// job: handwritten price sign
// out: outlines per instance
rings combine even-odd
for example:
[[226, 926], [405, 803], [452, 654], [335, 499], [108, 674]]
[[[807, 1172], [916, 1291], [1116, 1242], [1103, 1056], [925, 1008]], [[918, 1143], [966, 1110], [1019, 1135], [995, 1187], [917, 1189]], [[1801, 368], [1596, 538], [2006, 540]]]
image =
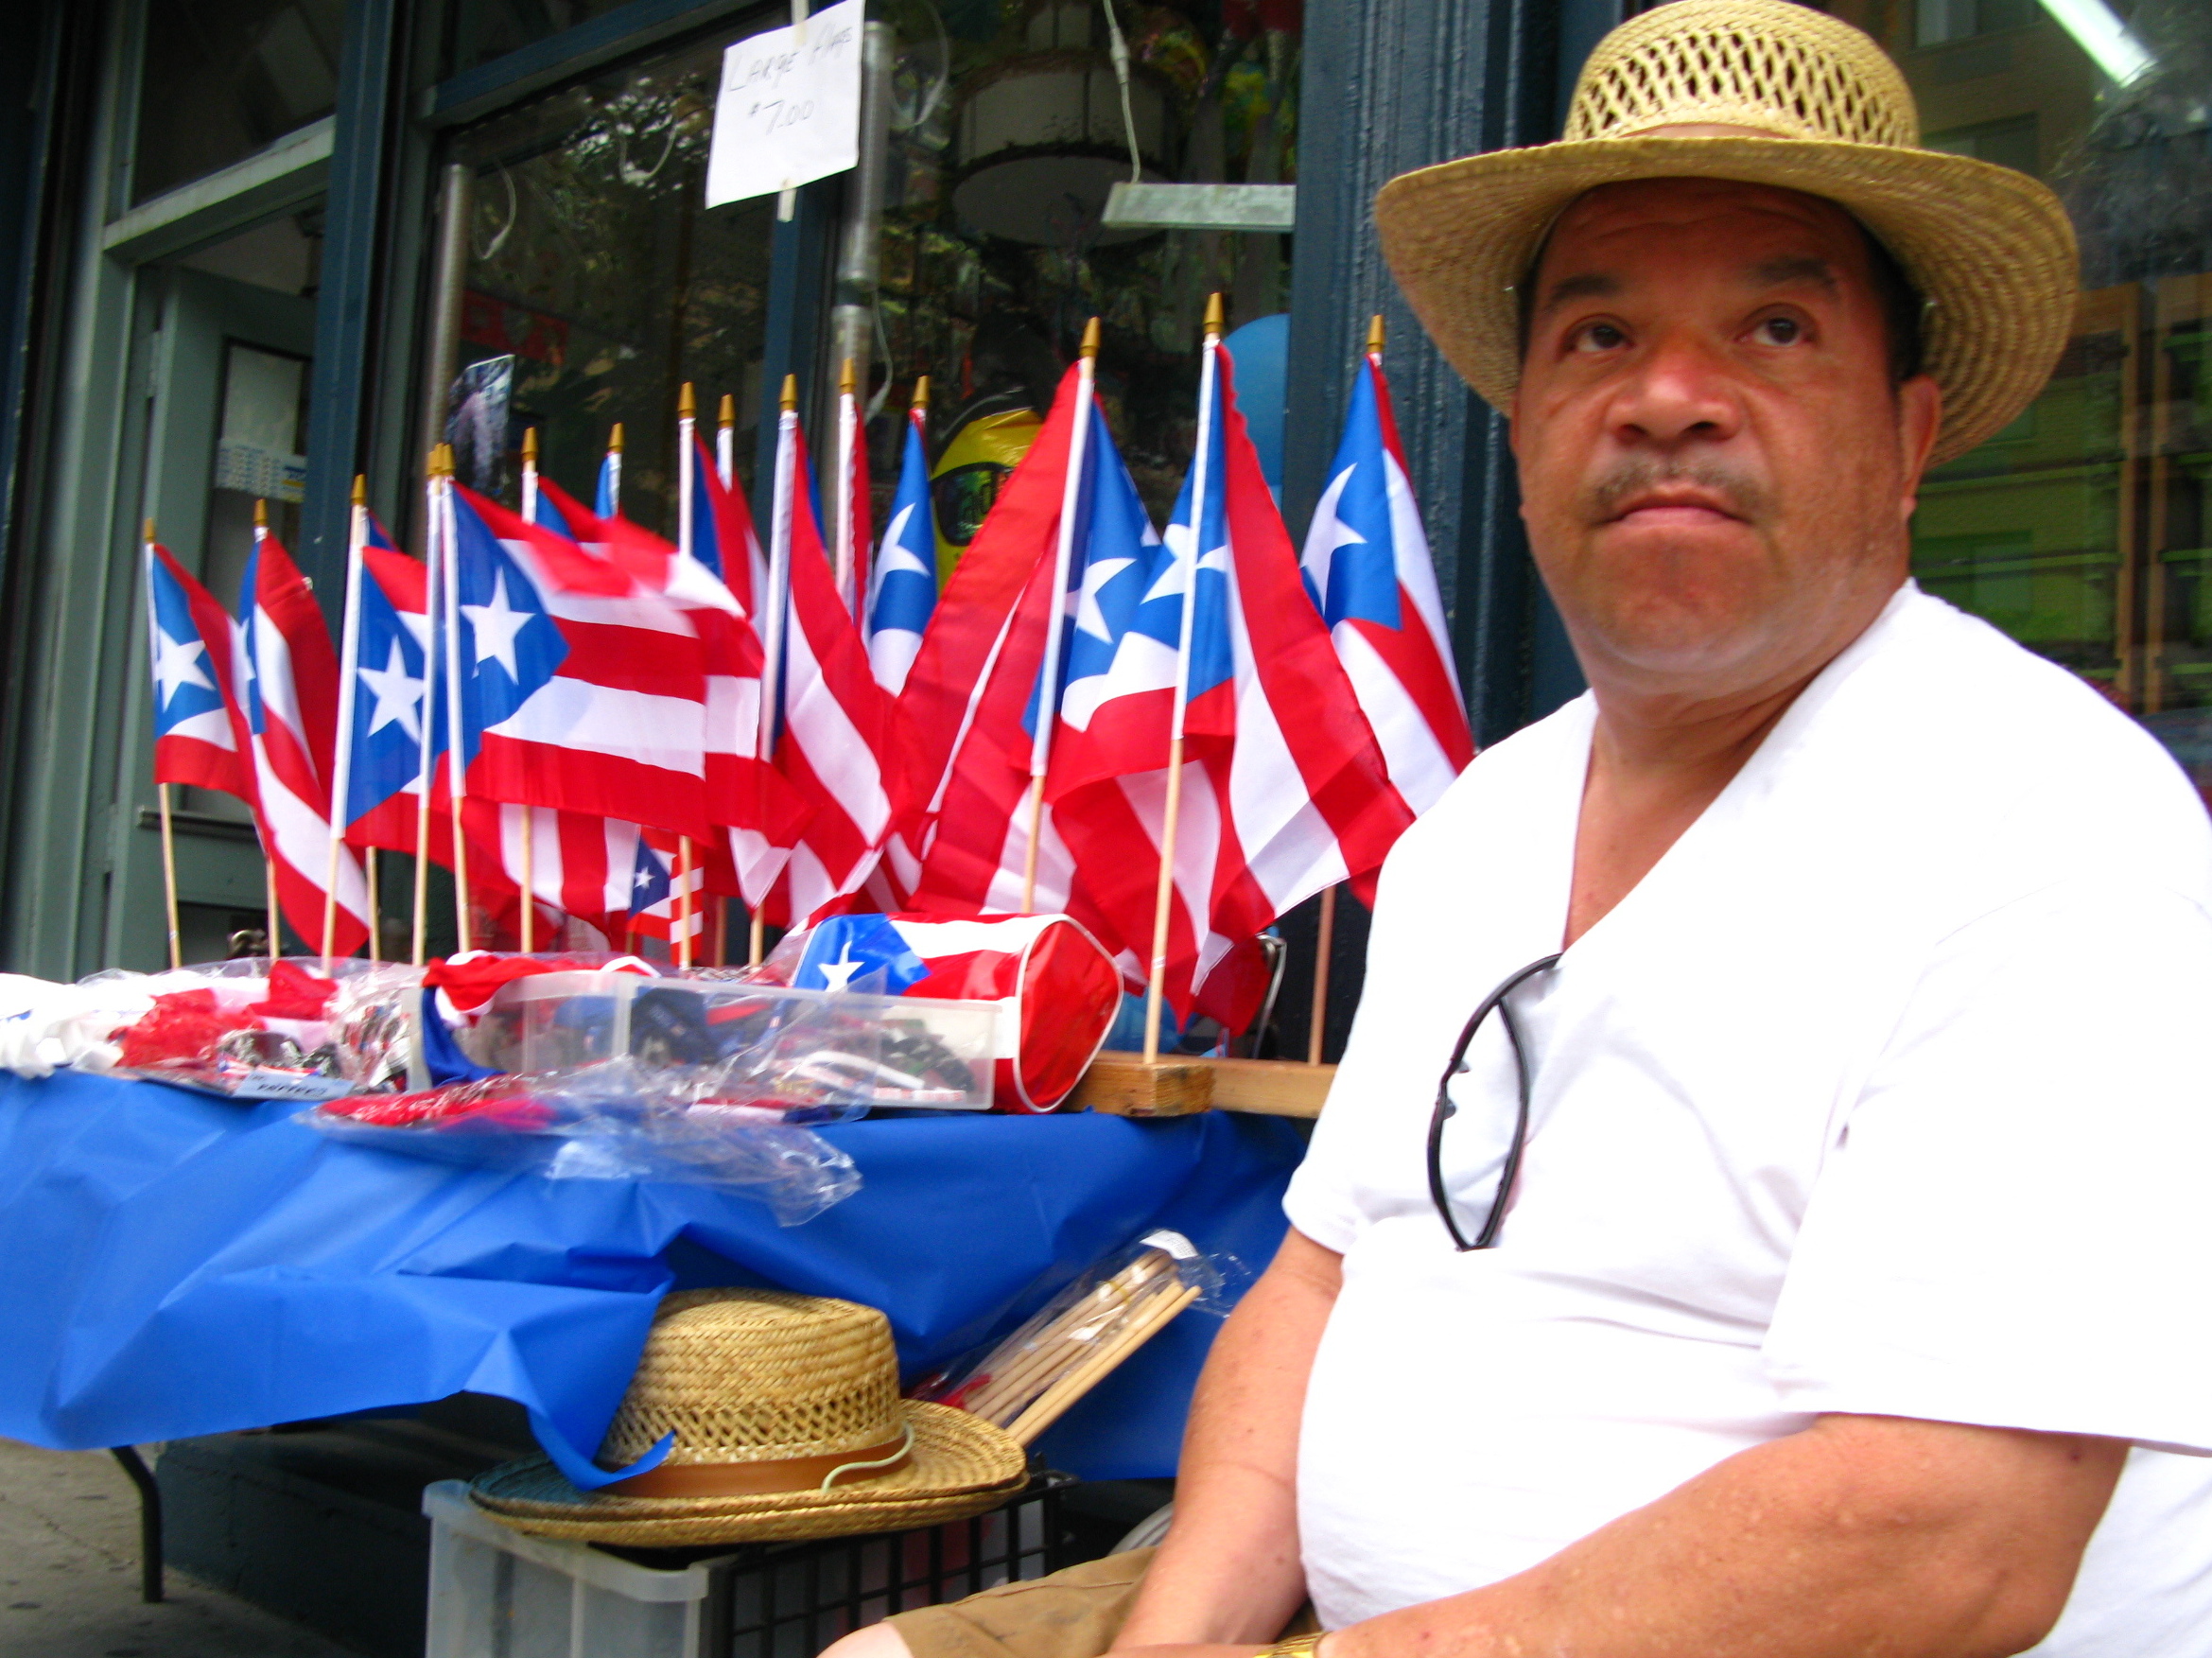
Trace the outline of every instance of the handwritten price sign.
[[858, 161], [862, 0], [843, 0], [793, 26], [755, 35], [726, 48], [706, 180], [706, 205], [711, 207], [796, 186], [855, 166]]

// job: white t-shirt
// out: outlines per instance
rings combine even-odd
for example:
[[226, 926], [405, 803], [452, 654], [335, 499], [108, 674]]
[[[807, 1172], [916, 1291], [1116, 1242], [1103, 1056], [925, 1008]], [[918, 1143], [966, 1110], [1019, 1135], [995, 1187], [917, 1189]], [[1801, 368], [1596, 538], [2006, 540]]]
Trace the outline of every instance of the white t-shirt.
[[[2095, 690], [1910, 585], [1796, 702], [1740, 774], [1619, 906], [1515, 997], [1534, 1075], [1531, 1133], [1498, 1248], [1455, 1253], [1426, 1191], [1425, 1139], [1438, 1077], [1465, 1018], [1507, 973], [1560, 948], [1594, 707], [1587, 696], [1484, 753], [1394, 850], [1382, 878], [1363, 1005], [1328, 1106], [1285, 1204], [1294, 1226], [1344, 1258], [1344, 1285], [1317, 1355], [1306, 1405], [1298, 1486], [1307, 1582], [1327, 1628], [1481, 1586], [1521, 1571], [1738, 1451], [1805, 1427], [1820, 1411], [1891, 1415], [2125, 1438], [2137, 1443], [2043, 1658], [2199, 1658], [2212, 1651], [2212, 825], [2174, 761]], [[1510, 1053], [1494, 1016], [1476, 1039], [1445, 1143], [1445, 1171], [1471, 1237], [1514, 1114]]]

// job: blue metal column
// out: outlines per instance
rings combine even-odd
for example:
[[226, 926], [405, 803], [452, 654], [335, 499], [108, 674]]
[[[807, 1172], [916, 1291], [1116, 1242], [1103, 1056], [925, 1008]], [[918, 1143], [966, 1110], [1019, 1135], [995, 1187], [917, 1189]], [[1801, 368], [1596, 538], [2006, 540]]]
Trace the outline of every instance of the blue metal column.
[[341, 56], [318, 304], [301, 546], [294, 552], [335, 624], [342, 595], [352, 480], [364, 467], [368, 414], [364, 365], [375, 359], [374, 338], [388, 168], [396, 113], [401, 0], [349, 0]]
[[1474, 152], [1544, 141], [1556, 133], [1566, 92], [1591, 44], [1621, 16], [1622, 0], [1395, 0], [1388, 8], [1321, 0], [1307, 9], [1302, 86], [1298, 209], [1294, 261], [1284, 508], [1294, 530], [1301, 530], [1320, 491], [1369, 316], [1384, 312], [1390, 334], [1386, 358], [1416, 493], [1428, 529], [1479, 742], [1492, 742], [1575, 694], [1582, 684], [1559, 625], [1528, 563], [1505, 423], [1462, 382], [1422, 334], [1383, 265], [1369, 216], [1374, 192], [1396, 173]]

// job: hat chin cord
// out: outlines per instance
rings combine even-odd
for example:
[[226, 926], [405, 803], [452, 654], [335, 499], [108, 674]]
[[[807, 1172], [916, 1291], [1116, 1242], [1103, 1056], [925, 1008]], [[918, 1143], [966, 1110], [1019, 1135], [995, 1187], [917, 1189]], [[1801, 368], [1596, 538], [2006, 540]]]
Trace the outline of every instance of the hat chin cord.
[[857, 1470], [890, 1469], [903, 1463], [910, 1455], [914, 1438], [914, 1430], [911, 1418], [905, 1423], [902, 1440], [897, 1450], [889, 1457], [872, 1460], [848, 1462], [832, 1469], [824, 1478], [819, 1489], [827, 1494], [840, 1476]]

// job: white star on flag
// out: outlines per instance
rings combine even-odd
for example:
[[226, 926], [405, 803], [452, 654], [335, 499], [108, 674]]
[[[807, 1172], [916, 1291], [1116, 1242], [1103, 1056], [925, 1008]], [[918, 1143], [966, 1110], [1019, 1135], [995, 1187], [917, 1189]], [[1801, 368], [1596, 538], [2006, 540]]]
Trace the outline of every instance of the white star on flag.
[[831, 992], [845, 992], [848, 988], [851, 981], [864, 964], [851, 957], [851, 944], [849, 940], [844, 943], [838, 961], [819, 964], [826, 982], [825, 987]]
[[474, 629], [476, 664], [495, 659], [511, 680], [520, 681], [514, 647], [515, 637], [534, 619], [534, 612], [513, 609], [505, 590], [504, 570], [495, 572], [495, 593], [491, 604], [463, 604], [460, 606]]
[[1109, 643], [1114, 637], [1098, 602], [1098, 594], [1108, 582], [1137, 561], [1131, 556], [1101, 558], [1089, 565], [1076, 597], [1075, 613], [1077, 630]]
[[182, 640], [172, 638], [157, 627], [159, 644], [154, 671], [164, 708], [173, 700], [178, 690], [185, 686], [213, 690], [213, 683], [199, 667], [200, 661], [206, 654], [204, 643], [197, 638]]
[[367, 735], [372, 737], [386, 725], [398, 724], [409, 738], [419, 743], [422, 734], [417, 713], [423, 697], [424, 680], [407, 673], [399, 641], [391, 640], [387, 665], [381, 669], [362, 667], [356, 671], [375, 700]]
[[[1336, 505], [1357, 467], [1348, 466], [1332, 480], [1312, 515], [1315, 532], [1311, 533], [1303, 550], [1307, 572], [1315, 590], [1326, 600], [1334, 552], [1346, 546], [1366, 545], [1366, 538], [1336, 515]], [[1318, 526], [1328, 525], [1325, 546]]]

